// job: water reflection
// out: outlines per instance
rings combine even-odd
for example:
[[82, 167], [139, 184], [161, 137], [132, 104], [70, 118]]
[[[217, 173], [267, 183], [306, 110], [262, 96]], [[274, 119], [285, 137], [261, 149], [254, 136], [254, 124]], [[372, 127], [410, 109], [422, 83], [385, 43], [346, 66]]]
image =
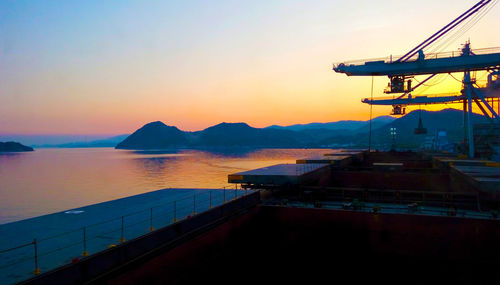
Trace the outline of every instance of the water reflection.
[[165, 188], [220, 188], [227, 185], [227, 174], [282, 163], [293, 163], [296, 159], [323, 154], [332, 150], [310, 149], [246, 149], [190, 150], [144, 151], [117, 150], [110, 148], [94, 148], [92, 149], [39, 149], [34, 152], [0, 155], [0, 223], [12, 221], [96, 203]]
[[130, 151], [131, 153], [143, 155], [152, 154], [152, 155], [171, 154], [176, 154], [180, 152], [181, 150], [176, 149], [174, 150], [134, 150]]

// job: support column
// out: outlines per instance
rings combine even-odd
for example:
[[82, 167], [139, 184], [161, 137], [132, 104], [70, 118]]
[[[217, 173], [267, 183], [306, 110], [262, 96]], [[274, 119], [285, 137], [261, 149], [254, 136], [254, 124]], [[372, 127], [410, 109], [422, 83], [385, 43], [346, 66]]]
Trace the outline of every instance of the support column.
[[464, 74], [464, 88], [466, 89], [467, 97], [468, 108], [467, 115], [467, 126], [468, 140], [469, 152], [468, 154], [469, 158], [474, 158], [474, 140], [473, 136], [472, 117], [472, 90], [473, 86], [472, 84], [470, 75], [470, 71], [466, 71]]
[[463, 136], [464, 146], [468, 145], [468, 133], [467, 129], [468, 122], [467, 117], [467, 99], [464, 99], [463, 104], [463, 128], [464, 132]]

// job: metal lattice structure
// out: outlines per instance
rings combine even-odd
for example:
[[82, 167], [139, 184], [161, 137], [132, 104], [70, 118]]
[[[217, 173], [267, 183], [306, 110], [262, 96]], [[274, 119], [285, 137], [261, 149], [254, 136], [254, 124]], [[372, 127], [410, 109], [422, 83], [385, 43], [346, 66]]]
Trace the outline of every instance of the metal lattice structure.
[[[482, 0], [404, 55], [396, 57], [390, 57], [378, 59], [353, 61], [334, 64], [333, 71], [351, 76], [388, 76], [390, 81], [384, 93], [392, 94], [392, 97], [378, 98], [366, 98], [361, 101], [371, 105], [393, 105], [392, 115], [405, 115], [407, 105], [443, 104], [450, 103], [462, 103], [464, 112], [464, 124], [466, 136], [464, 140], [468, 146], [468, 157], [474, 157], [475, 153], [474, 147], [473, 128], [471, 120], [472, 106], [474, 102], [488, 119], [494, 124], [500, 124], [500, 48], [471, 49], [470, 42], [466, 42], [459, 51], [445, 52], [424, 52], [436, 46], [442, 47], [465, 32], [492, 8], [499, 0]], [[449, 74], [463, 71], [462, 88], [460, 92], [448, 94], [421, 95], [413, 96], [411, 93], [439, 74]], [[479, 86], [471, 74], [475, 71], [484, 71], [488, 73], [488, 80], [486, 86]], [[426, 79], [412, 87], [413, 78], [419, 75], [429, 75]], [[498, 110], [493, 109], [496, 101]]]

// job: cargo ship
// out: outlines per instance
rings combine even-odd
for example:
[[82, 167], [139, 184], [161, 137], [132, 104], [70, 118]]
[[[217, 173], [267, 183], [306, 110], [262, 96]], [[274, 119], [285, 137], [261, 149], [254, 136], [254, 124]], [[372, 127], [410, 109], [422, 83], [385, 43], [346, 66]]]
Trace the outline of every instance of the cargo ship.
[[[499, 78], [500, 50], [493, 48], [473, 50], [467, 42], [459, 52], [443, 53], [424, 53], [425, 49], [461, 25], [469, 23], [479, 12], [487, 10], [495, 1], [482, 0], [405, 55], [367, 61], [342, 62], [333, 66], [334, 71], [352, 76], [388, 76], [390, 81], [386, 91], [391, 96], [386, 98], [366, 98], [361, 101], [371, 105], [389, 105], [393, 107], [392, 115], [405, 115], [406, 106], [449, 103], [463, 104], [464, 114], [464, 141], [455, 153], [432, 151], [401, 151], [394, 145], [387, 150], [366, 149], [327, 153], [319, 157], [297, 158], [296, 164], [281, 164], [228, 175], [228, 182], [237, 185], [241, 194], [214, 207], [178, 220], [171, 224], [55, 269], [38, 275], [21, 283], [26, 284], [177, 284], [208, 283], [226, 284], [297, 283], [373, 282], [392, 283], [498, 283], [500, 279], [500, 193], [500, 162], [493, 160], [498, 156], [499, 136], [499, 111], [500, 83]], [[436, 75], [463, 72], [463, 89], [455, 94], [415, 95], [414, 91]], [[470, 119], [474, 103], [489, 120], [490, 124], [475, 127]], [[473, 75], [474, 71], [488, 72], [488, 83], [479, 87]], [[416, 85], [412, 85], [415, 76], [429, 76]], [[414, 133], [425, 134], [426, 130], [420, 122]]]
[[432, 154], [417, 152], [351, 150], [326, 154], [322, 157], [300, 158], [296, 164], [282, 164], [228, 175], [228, 181], [242, 186], [234, 199], [166, 226], [51, 271], [45, 272], [27, 280], [22, 284], [191, 284], [196, 282], [239, 283], [317, 283], [326, 281], [399, 283], [500, 281], [500, 275], [497, 269], [500, 262], [500, 220], [498, 216], [500, 181], [500, 162], [462, 158], [455, 155]]

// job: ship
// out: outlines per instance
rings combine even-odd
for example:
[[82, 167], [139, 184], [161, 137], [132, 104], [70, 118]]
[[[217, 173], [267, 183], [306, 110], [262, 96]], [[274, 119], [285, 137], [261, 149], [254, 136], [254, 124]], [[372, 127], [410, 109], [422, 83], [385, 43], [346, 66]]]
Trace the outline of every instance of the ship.
[[[439, 133], [421, 150], [400, 150], [395, 144], [388, 150], [358, 149], [325, 152], [323, 156], [298, 158], [295, 164], [280, 164], [242, 172], [228, 174], [228, 182], [239, 186], [234, 190], [243, 193], [222, 204], [170, 224], [53, 270], [40, 274], [20, 283], [25, 284], [241, 284], [378, 283], [402, 284], [442, 283], [498, 283], [500, 279], [500, 162], [494, 160], [498, 157], [499, 117], [494, 105], [500, 106], [499, 84], [500, 50], [494, 48], [472, 49], [468, 41], [459, 51], [448, 53], [424, 53], [426, 48], [491, 7], [496, 1], [482, 0], [476, 4], [422, 43], [403, 56], [364, 61], [342, 62], [333, 66], [334, 71], [352, 76], [388, 76], [390, 81], [386, 91], [391, 97], [362, 99], [363, 103], [374, 105], [389, 105], [393, 107], [392, 115], [404, 115], [408, 105], [455, 103], [464, 104], [464, 142], [459, 149], [450, 149]], [[463, 72], [463, 89], [455, 94], [415, 95], [414, 91], [436, 75]], [[474, 126], [471, 121], [472, 104], [476, 104], [491, 123]], [[487, 86], [478, 86], [473, 76], [474, 71], [488, 72]], [[421, 121], [414, 132], [425, 136], [427, 132]], [[412, 85], [416, 75], [428, 75], [420, 84]]]

